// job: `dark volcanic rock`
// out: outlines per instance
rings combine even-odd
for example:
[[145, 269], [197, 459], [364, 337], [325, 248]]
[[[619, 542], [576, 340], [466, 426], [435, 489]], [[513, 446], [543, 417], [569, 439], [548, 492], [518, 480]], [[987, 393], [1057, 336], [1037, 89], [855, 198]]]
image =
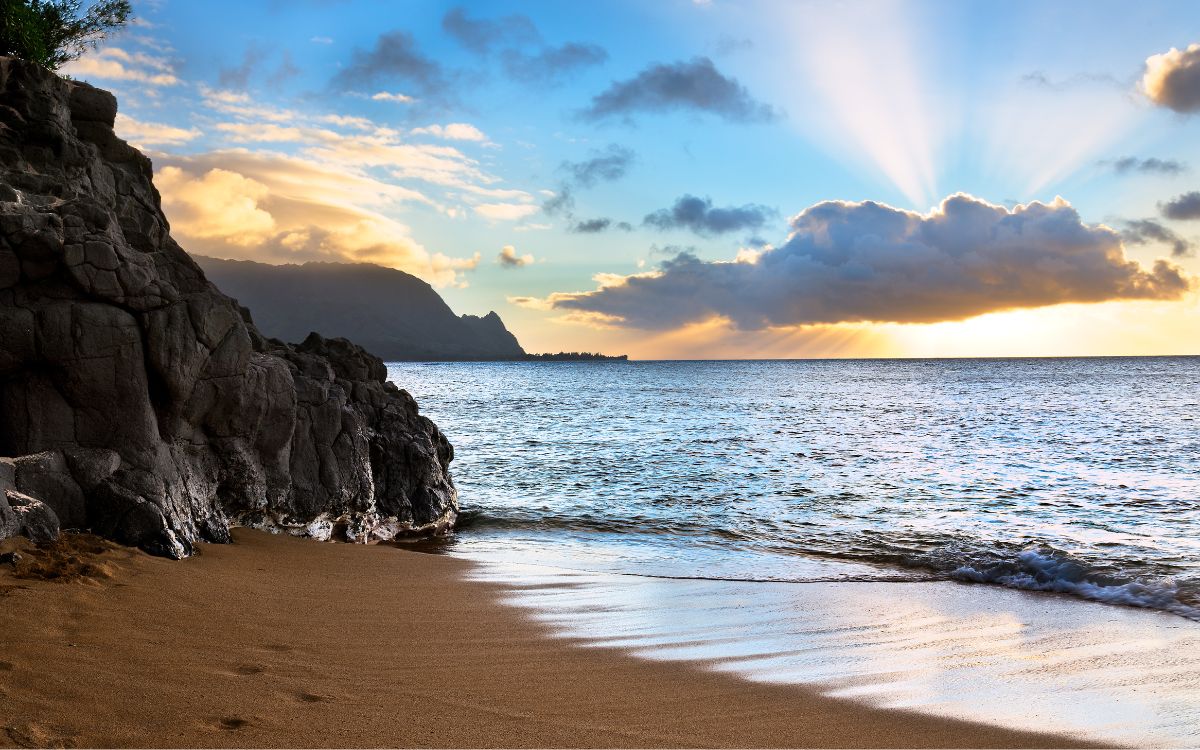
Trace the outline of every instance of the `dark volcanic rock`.
[[8, 512], [15, 520], [15, 530], [13, 535], [24, 536], [36, 543], [43, 543], [55, 540], [60, 530], [59, 520], [54, 513], [47, 505], [36, 499], [14, 490], [6, 490], [4, 501], [8, 507]]
[[419, 414], [414, 399], [387, 381], [384, 363], [348, 341], [313, 336], [294, 348], [263, 337], [234, 302], [208, 282], [200, 268], [172, 239], [151, 179], [151, 162], [112, 133], [117, 101], [110, 94], [11, 58], [0, 58], [0, 454], [19, 458], [0, 462], [0, 489], [11, 492], [0, 509], [0, 536], [10, 532], [14, 516], [46, 522], [33, 533], [49, 528], [43, 509], [66, 527], [87, 528], [115, 540], [174, 557], [187, 556], [197, 540], [226, 542], [231, 524], [249, 524], [318, 537], [365, 541], [446, 528], [456, 520], [457, 498], [448, 470], [453, 451], [434, 423]]

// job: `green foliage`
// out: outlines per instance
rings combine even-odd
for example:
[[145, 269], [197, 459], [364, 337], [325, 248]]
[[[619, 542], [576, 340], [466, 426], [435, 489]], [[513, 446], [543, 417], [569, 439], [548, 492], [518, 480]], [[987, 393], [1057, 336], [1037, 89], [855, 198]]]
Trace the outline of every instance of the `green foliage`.
[[81, 0], [0, 0], [0, 55], [18, 57], [41, 65], [52, 70], [69, 61], [76, 59], [95, 46], [111, 32], [124, 26], [131, 18], [132, 10], [130, 0], [97, 0], [83, 13]]

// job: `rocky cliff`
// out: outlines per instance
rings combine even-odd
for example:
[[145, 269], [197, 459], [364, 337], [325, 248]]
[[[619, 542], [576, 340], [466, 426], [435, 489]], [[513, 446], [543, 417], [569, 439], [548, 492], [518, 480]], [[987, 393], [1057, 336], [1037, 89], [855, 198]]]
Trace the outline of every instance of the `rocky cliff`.
[[385, 360], [499, 360], [524, 358], [525, 352], [494, 311], [483, 317], [455, 314], [436, 291], [425, 281], [401, 271], [372, 264], [310, 262], [303, 264], [276, 265], [197, 256], [197, 260], [210, 280], [251, 310], [254, 320], [264, 334], [287, 341], [299, 341], [313, 330], [327, 336], [353, 336], [356, 342]]
[[83, 528], [157, 554], [183, 558], [199, 540], [226, 542], [231, 524], [273, 527], [315, 537], [364, 541], [445, 528], [455, 521], [458, 500], [448, 469], [453, 449], [432, 421], [420, 415], [412, 397], [386, 380], [383, 362], [348, 341], [312, 335], [295, 347], [263, 337], [237, 303], [208, 282], [198, 265], [171, 239], [147, 158], [113, 134], [116, 101], [111, 94], [12, 58], [0, 58], [0, 454], [15, 458], [0, 460], [0, 535], [19, 533], [42, 538], [63, 528]]

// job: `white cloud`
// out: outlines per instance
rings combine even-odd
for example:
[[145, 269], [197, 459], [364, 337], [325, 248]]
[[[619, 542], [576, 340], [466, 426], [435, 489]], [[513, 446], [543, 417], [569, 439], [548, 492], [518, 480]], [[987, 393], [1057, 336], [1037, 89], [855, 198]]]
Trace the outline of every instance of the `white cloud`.
[[381, 91], [371, 96], [371, 99], [377, 101], [383, 101], [408, 104], [416, 101], [413, 97], [400, 93], [393, 93]]
[[473, 210], [478, 214], [492, 220], [508, 220], [512, 221], [521, 219], [537, 213], [540, 209], [537, 205], [505, 203], [485, 203], [474, 206]]
[[435, 124], [425, 127], [414, 128], [411, 133], [415, 135], [429, 135], [448, 140], [458, 140], [478, 142], [487, 142], [487, 136], [474, 126], [466, 123], [451, 123], [444, 126]]
[[182, 145], [202, 135], [200, 130], [193, 128], [186, 129], [159, 123], [141, 121], [121, 113], [117, 113], [115, 124], [115, 130], [118, 135], [137, 147]]
[[132, 81], [152, 86], [172, 86], [180, 83], [172, 65], [167, 59], [144, 53], [132, 53], [117, 47], [109, 47], [68, 63], [62, 67], [61, 72], [79, 79], [94, 79]]

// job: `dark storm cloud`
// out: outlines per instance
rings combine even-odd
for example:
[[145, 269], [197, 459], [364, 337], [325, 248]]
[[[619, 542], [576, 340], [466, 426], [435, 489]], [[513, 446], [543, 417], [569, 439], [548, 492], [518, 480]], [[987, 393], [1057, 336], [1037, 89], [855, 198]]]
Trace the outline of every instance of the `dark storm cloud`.
[[1159, 208], [1164, 216], [1169, 219], [1180, 220], [1200, 219], [1200, 191], [1193, 191], [1181, 195], [1169, 201], [1159, 204]]
[[595, 96], [582, 114], [585, 119], [600, 120], [614, 117], [627, 118], [632, 114], [644, 112], [657, 113], [676, 111], [704, 112], [737, 122], [759, 122], [774, 119], [778, 114], [770, 107], [754, 99], [743, 85], [733, 78], [723, 75], [708, 58], [700, 57], [688, 61], [652, 65], [628, 80], [614, 82], [607, 90]]
[[555, 85], [567, 76], [585, 68], [603, 63], [608, 59], [607, 51], [597, 45], [571, 41], [557, 47], [546, 45], [534, 23], [524, 15], [513, 15], [492, 19], [475, 19], [468, 16], [462, 7], [451, 9], [443, 18], [443, 29], [467, 49], [481, 56], [489, 56], [498, 52], [502, 69], [512, 79], [530, 84]]
[[718, 208], [713, 206], [711, 199], [684, 194], [670, 209], [662, 209], [644, 217], [644, 224], [661, 230], [676, 229], [686, 229], [703, 236], [717, 235], [741, 230], [761, 228], [768, 219], [777, 213], [766, 206], [749, 204], [739, 207]]
[[1121, 233], [1122, 239], [1128, 244], [1141, 245], [1159, 243], [1171, 246], [1173, 257], [1183, 257], [1191, 255], [1192, 244], [1170, 229], [1153, 219], [1142, 219], [1125, 221], [1125, 228]]
[[1149, 99], [1160, 106], [1185, 114], [1200, 111], [1200, 44], [1193, 44], [1185, 50], [1172, 49], [1168, 52], [1150, 57], [1147, 61], [1142, 81], [1142, 89]]
[[1180, 161], [1171, 159], [1147, 158], [1141, 159], [1131, 156], [1114, 159], [1108, 159], [1097, 162], [1099, 166], [1110, 167], [1117, 175], [1125, 175], [1137, 173], [1148, 174], [1159, 174], [1173, 176], [1181, 174], [1187, 171], [1187, 165]]
[[401, 82], [410, 88], [426, 96], [445, 93], [447, 86], [444, 73], [440, 65], [420, 52], [412, 35], [403, 31], [392, 31], [380, 35], [372, 49], [355, 48], [352, 53], [350, 64], [335, 75], [331, 83], [336, 89], [349, 90], [372, 85], [388, 85]]
[[584, 187], [592, 187], [601, 182], [614, 181], [624, 177], [635, 158], [635, 154], [631, 149], [615, 144], [610, 144], [605, 150], [593, 152], [592, 158], [578, 162], [563, 162], [561, 169], [570, 174], [576, 184]]
[[1179, 267], [1160, 259], [1149, 270], [1125, 258], [1119, 233], [1106, 227], [1085, 225], [1070, 204], [1031, 204], [1008, 209], [962, 194], [945, 199], [938, 211], [923, 216], [876, 203], [822, 202], [793, 217], [791, 234], [783, 245], [734, 262], [706, 262], [687, 252], [664, 262], [656, 273], [634, 275], [591, 292], [552, 294], [546, 301], [557, 310], [601, 314], [620, 326], [643, 329], [670, 329], [715, 318], [725, 318], [741, 329], [846, 322], [926, 323], [962, 319], [998, 310], [1126, 299], [1179, 299], [1191, 283]]

